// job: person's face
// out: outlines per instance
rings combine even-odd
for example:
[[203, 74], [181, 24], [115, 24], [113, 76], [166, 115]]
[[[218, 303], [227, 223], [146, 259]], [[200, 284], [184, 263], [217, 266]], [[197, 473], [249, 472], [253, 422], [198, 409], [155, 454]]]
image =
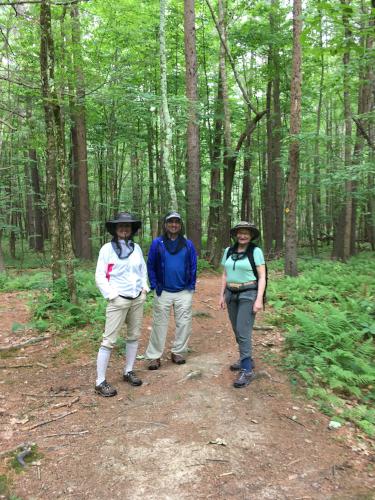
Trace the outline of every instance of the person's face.
[[251, 233], [249, 230], [245, 229], [239, 229], [236, 234], [238, 243], [241, 245], [247, 245], [251, 240]]
[[177, 236], [181, 229], [181, 220], [177, 218], [170, 218], [172, 219], [168, 219], [166, 223], [166, 229], [168, 234], [172, 236]]
[[116, 224], [116, 234], [119, 239], [129, 239], [130, 235], [131, 237], [132, 229], [132, 225], [129, 223], [120, 223]]

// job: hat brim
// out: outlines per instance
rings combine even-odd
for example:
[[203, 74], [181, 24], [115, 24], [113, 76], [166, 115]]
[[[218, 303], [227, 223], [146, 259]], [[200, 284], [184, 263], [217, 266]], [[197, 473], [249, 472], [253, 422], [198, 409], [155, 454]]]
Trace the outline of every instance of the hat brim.
[[105, 223], [106, 230], [113, 236], [116, 236], [116, 225], [120, 223], [126, 223], [131, 224], [132, 228], [132, 235], [135, 235], [141, 227], [142, 225], [141, 221], [130, 222], [118, 221], [109, 221]]
[[240, 226], [236, 226], [238, 227], [233, 228], [230, 230], [230, 234], [231, 238], [235, 238], [238, 231], [239, 230], [241, 229], [245, 229], [249, 231], [251, 235], [251, 241], [258, 238], [260, 236], [260, 232], [256, 227]]

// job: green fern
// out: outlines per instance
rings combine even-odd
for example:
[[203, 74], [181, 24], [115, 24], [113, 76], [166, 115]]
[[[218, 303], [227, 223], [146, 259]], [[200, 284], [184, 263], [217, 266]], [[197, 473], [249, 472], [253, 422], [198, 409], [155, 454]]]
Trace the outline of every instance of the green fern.
[[368, 413], [368, 408], [375, 402], [375, 392], [373, 388], [375, 381], [375, 347], [373, 341], [375, 334], [374, 316], [375, 310], [374, 257], [367, 254], [353, 258], [348, 264], [318, 261], [303, 262], [303, 273], [297, 278], [286, 278], [275, 282], [272, 286], [271, 299], [285, 301], [285, 307], [275, 310], [275, 323], [283, 326], [286, 331], [284, 364], [287, 369], [297, 373], [308, 386], [308, 396], [318, 401], [323, 411], [330, 415], [335, 415], [335, 408], [345, 406], [345, 398], [354, 396], [362, 407], [360, 416], [352, 410], [346, 411], [344, 417], [354, 422], [369, 435], [373, 432], [373, 415]]

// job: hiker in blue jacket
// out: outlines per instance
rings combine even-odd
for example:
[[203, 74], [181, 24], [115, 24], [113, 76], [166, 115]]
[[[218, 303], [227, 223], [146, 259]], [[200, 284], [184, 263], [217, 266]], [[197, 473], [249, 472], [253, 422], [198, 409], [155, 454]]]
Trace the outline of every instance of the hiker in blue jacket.
[[254, 224], [245, 221], [241, 221], [231, 229], [230, 234], [235, 241], [233, 246], [226, 248], [221, 263], [224, 267], [219, 304], [223, 310], [227, 305], [229, 317], [239, 349], [240, 358], [238, 362], [231, 365], [230, 370], [240, 372], [233, 385], [237, 388], [246, 387], [254, 378], [254, 364], [252, 358], [252, 335], [253, 325], [256, 313], [262, 310], [266, 283], [266, 267], [262, 250], [253, 244], [252, 240], [258, 238], [260, 233]]
[[179, 212], [171, 211], [164, 218], [164, 234], [153, 240], [148, 254], [147, 267], [151, 290], [154, 290], [153, 320], [151, 334], [148, 346], [145, 353], [145, 357], [148, 361], [148, 369], [157, 370], [161, 364], [161, 359], [165, 345], [171, 306], [173, 307], [176, 326], [175, 339], [171, 351], [171, 361], [177, 364], [184, 364], [186, 361], [184, 356], [187, 350], [192, 324], [192, 298], [196, 283], [197, 255], [193, 243], [183, 236], [183, 223]]

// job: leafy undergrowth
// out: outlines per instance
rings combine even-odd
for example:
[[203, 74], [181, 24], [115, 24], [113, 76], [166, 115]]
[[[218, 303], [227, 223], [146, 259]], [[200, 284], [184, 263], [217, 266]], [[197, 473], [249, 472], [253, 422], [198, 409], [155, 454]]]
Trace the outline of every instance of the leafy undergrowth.
[[[33, 313], [33, 320], [27, 325], [15, 323], [12, 328], [14, 332], [30, 328], [43, 332], [49, 330], [60, 332], [68, 332], [74, 344], [90, 343], [95, 345], [101, 340], [107, 302], [101, 295], [95, 283], [93, 264], [89, 267], [87, 265], [75, 272], [78, 300], [78, 304], [72, 304], [69, 300], [69, 296], [65, 278], [61, 278], [52, 285], [51, 275], [50, 271], [40, 270], [32, 272], [14, 273], [7, 275], [0, 275], [0, 291], [38, 291], [39, 293], [32, 295], [31, 306]], [[198, 273], [212, 269], [209, 263], [202, 259], [198, 259]], [[152, 309], [153, 294], [149, 293], [144, 307], [146, 312]], [[120, 337], [118, 343], [121, 351], [124, 347], [123, 342]]]
[[300, 276], [296, 278], [285, 277], [279, 280], [271, 280], [269, 284], [269, 304], [274, 308], [270, 321], [286, 330], [284, 367], [297, 374], [306, 383], [308, 396], [319, 402], [322, 411], [338, 420], [349, 420], [353, 422], [369, 436], [375, 436], [375, 412], [374, 408], [375, 392], [374, 344], [375, 328], [375, 287], [374, 272], [375, 266], [373, 255], [365, 253], [351, 259], [347, 264], [328, 261], [311, 261], [302, 263]]

